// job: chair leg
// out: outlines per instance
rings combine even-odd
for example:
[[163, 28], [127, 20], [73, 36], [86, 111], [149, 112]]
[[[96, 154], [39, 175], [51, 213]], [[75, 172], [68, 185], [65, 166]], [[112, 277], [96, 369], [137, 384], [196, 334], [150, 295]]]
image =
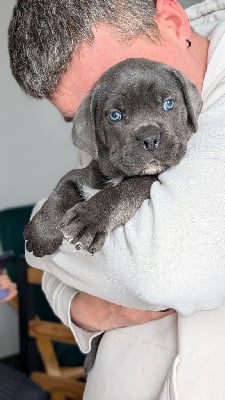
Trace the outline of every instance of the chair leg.
[[55, 392], [53, 392], [50, 394], [51, 400], [65, 400], [65, 396], [63, 394]]

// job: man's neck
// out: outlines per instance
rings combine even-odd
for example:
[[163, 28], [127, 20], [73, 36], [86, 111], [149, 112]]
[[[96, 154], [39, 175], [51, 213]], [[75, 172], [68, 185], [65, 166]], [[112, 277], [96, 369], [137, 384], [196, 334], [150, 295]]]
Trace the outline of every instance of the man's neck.
[[192, 56], [195, 60], [195, 64], [198, 66], [195, 70], [189, 72], [192, 76], [191, 75], [191, 80], [195, 83], [199, 90], [201, 91], [207, 67], [208, 55], [209, 41], [206, 39], [195, 33], [194, 32], [192, 42], [192, 46], [190, 49]]

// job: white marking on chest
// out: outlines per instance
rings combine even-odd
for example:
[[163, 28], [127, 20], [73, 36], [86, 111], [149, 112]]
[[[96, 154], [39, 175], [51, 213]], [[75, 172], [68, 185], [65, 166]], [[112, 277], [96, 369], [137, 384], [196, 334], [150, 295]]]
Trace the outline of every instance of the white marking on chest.
[[93, 196], [100, 191], [100, 189], [96, 189], [92, 188], [87, 185], [83, 184], [80, 184], [79, 187], [79, 189], [82, 193], [85, 199], [86, 200], [90, 199]]
[[[82, 193], [85, 199], [86, 200], [90, 199], [93, 196], [101, 190], [102, 189], [96, 189], [92, 188], [87, 185], [83, 184], [79, 184], [79, 189]], [[113, 178], [106, 183], [106, 188], [108, 184], [109, 185], [114, 187], [120, 183], [123, 179], [122, 177], [115, 177], [117, 178]]]
[[108, 184], [112, 184], [110, 185], [114, 187], [116, 186], [120, 183], [122, 182], [123, 178], [124, 177], [114, 177], [116, 178], [111, 178], [113, 179], [109, 180]]

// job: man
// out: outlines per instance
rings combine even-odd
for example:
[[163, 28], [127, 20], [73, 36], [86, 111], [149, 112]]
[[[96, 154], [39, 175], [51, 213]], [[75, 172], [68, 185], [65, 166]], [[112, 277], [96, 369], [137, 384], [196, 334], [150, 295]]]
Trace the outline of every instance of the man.
[[[9, 43], [12, 70], [20, 85], [29, 93], [37, 97], [48, 97], [67, 120], [71, 120], [82, 99], [92, 85], [109, 66], [129, 57], [143, 57], [166, 63], [180, 70], [203, 92], [204, 107], [199, 123], [199, 132], [191, 139], [188, 153], [180, 165], [162, 174], [151, 190], [151, 204], [145, 202], [131, 223], [112, 232], [102, 252], [92, 258], [82, 254], [73, 254], [71, 248], [63, 248], [56, 254], [43, 260], [27, 255], [29, 262], [46, 270], [43, 286], [47, 296], [55, 311], [66, 324], [70, 326], [83, 349], [87, 351], [90, 345], [89, 340], [99, 332], [157, 320], [137, 327], [114, 330], [105, 335], [100, 347], [95, 366], [88, 379], [85, 399], [117, 400], [126, 398], [139, 400], [164, 398], [194, 400], [223, 399], [225, 395], [224, 381], [221, 377], [225, 348], [222, 332], [221, 322], [225, 312], [223, 308], [207, 313], [202, 312], [186, 319], [181, 316], [221, 307], [225, 302], [224, 253], [224, 194], [220, 184], [224, 179], [224, 149], [221, 131], [223, 123], [224, 104], [215, 103], [224, 95], [222, 58], [225, 24], [216, 24], [224, 15], [224, 3], [208, 1], [192, 11], [195, 18], [206, 15], [205, 27], [200, 23], [199, 34], [192, 30], [185, 12], [176, 0], [138, 1], [51, 1], [19, 0], [9, 32]], [[160, 310], [172, 307], [179, 312], [177, 329], [176, 314], [147, 311], [151, 309]], [[209, 345], [217, 358], [218, 368], [210, 366], [208, 349]], [[74, 324], [90, 332], [83, 333]], [[129, 388], [125, 376], [133, 383]], [[76, 296], [74, 286], [81, 290]], [[161, 322], [156, 319], [168, 315]], [[180, 344], [177, 348], [177, 331]], [[178, 350], [181, 356], [175, 357]], [[121, 304], [133, 308], [124, 308]]]

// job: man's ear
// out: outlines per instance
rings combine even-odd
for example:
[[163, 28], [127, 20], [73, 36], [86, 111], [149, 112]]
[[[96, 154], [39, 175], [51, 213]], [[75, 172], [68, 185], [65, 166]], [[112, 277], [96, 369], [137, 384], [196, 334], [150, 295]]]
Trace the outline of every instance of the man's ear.
[[87, 95], [82, 102], [80, 106], [75, 114], [73, 121], [72, 135], [72, 139], [75, 146], [89, 154], [94, 159], [98, 159], [98, 149], [96, 144], [95, 125], [94, 111], [92, 95], [92, 91], [87, 94]]
[[[157, 0], [155, 5], [156, 9], [156, 13], [155, 20], [159, 27], [159, 30], [164, 27], [172, 29], [178, 38], [191, 38], [192, 36], [192, 32], [189, 20], [186, 13], [184, 9], [178, 1], [179, 0]], [[185, 40], [184, 43], [185, 45]]]
[[195, 85], [190, 81], [184, 77], [182, 73], [177, 70], [172, 70], [172, 72], [171, 72], [177, 81], [182, 90], [187, 110], [188, 114], [188, 122], [191, 127], [192, 131], [192, 132], [196, 132], [198, 128], [198, 118], [201, 111], [202, 105], [203, 104], [200, 93]]

